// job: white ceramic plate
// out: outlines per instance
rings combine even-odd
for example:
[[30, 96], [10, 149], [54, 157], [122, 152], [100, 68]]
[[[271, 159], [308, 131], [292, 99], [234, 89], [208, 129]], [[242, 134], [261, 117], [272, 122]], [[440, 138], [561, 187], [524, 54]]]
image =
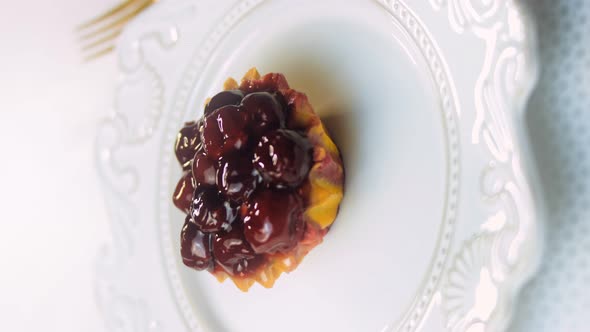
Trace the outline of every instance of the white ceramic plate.
[[[126, 331], [428, 331], [501, 331], [512, 315], [517, 292], [536, 267], [540, 254], [540, 210], [536, 199], [523, 118], [524, 105], [536, 78], [531, 24], [523, 11], [512, 1], [491, 0], [485, 1], [438, 0], [422, 1], [370, 0], [252, 0], [238, 1], [205, 0], [160, 2], [127, 29], [119, 45], [121, 81], [116, 91], [113, 117], [102, 125], [98, 140], [99, 167], [113, 221], [114, 241], [101, 256], [98, 265], [97, 296], [109, 327]], [[180, 174], [172, 149], [176, 133], [183, 122], [199, 116], [205, 99], [218, 91], [228, 76], [239, 77], [254, 65], [262, 72], [284, 72], [293, 88], [306, 92], [342, 150], [346, 171], [346, 193], [339, 216], [323, 244], [310, 253], [296, 271], [280, 278], [272, 290], [257, 286], [243, 294], [229, 282], [219, 284], [208, 273], [197, 273], [182, 266], [179, 254], [179, 233], [184, 217], [170, 204], [171, 193]]]

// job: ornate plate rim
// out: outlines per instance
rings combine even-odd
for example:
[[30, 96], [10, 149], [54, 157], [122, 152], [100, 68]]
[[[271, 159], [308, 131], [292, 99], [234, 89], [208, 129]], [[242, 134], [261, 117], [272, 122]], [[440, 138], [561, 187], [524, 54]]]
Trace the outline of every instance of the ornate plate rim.
[[[545, 213], [542, 209], [541, 198], [538, 192], [539, 183], [536, 171], [532, 164], [530, 145], [525, 134], [525, 106], [538, 79], [538, 65], [536, 55], [536, 39], [534, 33], [534, 22], [526, 9], [512, 0], [498, 0], [491, 3], [506, 3], [507, 7], [511, 6], [520, 14], [520, 19], [527, 36], [520, 41], [520, 50], [526, 58], [524, 76], [520, 78], [519, 94], [515, 96], [511, 100], [509, 116], [518, 129], [512, 132], [515, 136], [522, 160], [515, 161], [517, 171], [527, 170], [518, 175], [528, 189], [531, 202], [538, 217], [536, 222], [532, 225], [536, 240], [530, 240], [529, 245], [535, 248], [536, 255], [529, 254], [530, 261], [521, 273], [512, 276], [510, 285], [506, 285], [507, 291], [507, 306], [512, 306], [520, 290], [526, 282], [538, 268], [541, 255], [539, 249], [542, 245], [542, 223]], [[462, 33], [465, 29], [462, 25], [470, 22], [464, 16], [462, 20], [456, 18], [456, 7], [459, 0], [429, 0], [436, 9], [443, 10], [447, 6], [450, 23], [455, 26], [458, 33]], [[117, 169], [116, 165], [112, 165], [107, 152], [97, 143], [97, 161], [99, 172], [108, 188], [109, 181], [104, 179], [109, 177], [104, 172], [109, 172], [108, 167], [120, 172], [126, 171]], [[237, 10], [243, 10], [247, 7], [253, 8], [266, 0], [245, 0], [236, 5]], [[397, 0], [372, 0], [393, 8], [397, 5], [405, 6], [403, 1]], [[509, 309], [499, 321], [498, 326], [505, 327], [508, 323], [513, 310]], [[138, 136], [137, 140], [143, 139], [152, 128], [141, 128], [140, 133], [144, 136]], [[194, 321], [186, 321], [187, 325], [192, 329], [196, 329], [198, 324]], [[119, 198], [124, 199], [124, 191], [112, 190], [111, 193], [120, 193]], [[187, 304], [179, 303], [181, 311], [188, 310]], [[120, 121], [117, 126], [120, 132], [124, 132], [125, 128]], [[198, 71], [193, 68], [186, 71], [196, 75]], [[416, 327], [414, 323], [405, 326], [410, 330]], [[121, 62], [120, 67], [122, 72], [128, 69]], [[220, 34], [213, 33], [214, 38], [221, 38]], [[172, 289], [183, 286], [177, 285], [172, 285]], [[224, 19], [223, 24], [232, 24]], [[173, 284], [180, 281], [168, 280]], [[213, 48], [214, 44], [205, 43]], [[113, 209], [111, 200], [109, 207]], [[161, 243], [164, 250], [166, 245]], [[180, 93], [188, 93], [188, 90]], [[159, 115], [155, 111], [154, 116]], [[113, 187], [108, 189], [118, 189]], [[133, 140], [133, 137], [127, 138]]]

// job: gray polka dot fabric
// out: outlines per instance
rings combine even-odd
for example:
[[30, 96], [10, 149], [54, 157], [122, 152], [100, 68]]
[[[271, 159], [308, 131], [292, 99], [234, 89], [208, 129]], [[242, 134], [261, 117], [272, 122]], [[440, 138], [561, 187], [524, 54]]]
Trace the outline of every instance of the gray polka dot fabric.
[[590, 0], [525, 0], [537, 21], [541, 70], [540, 82], [532, 97], [529, 107], [527, 118], [549, 211], [547, 230], [547, 241], [543, 264], [537, 276], [524, 290], [510, 331], [530, 331], [539, 332], [552, 331], [583, 332], [590, 331]]

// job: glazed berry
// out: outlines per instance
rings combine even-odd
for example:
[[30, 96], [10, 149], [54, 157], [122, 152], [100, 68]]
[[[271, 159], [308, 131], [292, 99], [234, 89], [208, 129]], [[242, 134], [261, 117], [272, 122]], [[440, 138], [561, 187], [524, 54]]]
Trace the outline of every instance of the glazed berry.
[[229, 90], [227, 91], [223, 91], [219, 93], [213, 97], [211, 99], [205, 108], [204, 115], [206, 117], [214, 111], [224, 106], [233, 105], [239, 105], [244, 97], [243, 91], [237, 90]]
[[293, 271], [306, 254], [321, 242], [335, 218], [343, 192], [343, 170], [341, 158], [305, 94], [290, 88], [284, 76], [278, 72], [262, 76], [254, 69], [250, 69], [238, 85], [235, 80], [227, 80], [225, 86], [240, 89], [220, 92], [209, 100], [198, 122], [187, 123], [180, 132], [175, 145], [177, 158], [182, 165], [184, 173], [174, 193], [174, 203], [188, 215], [181, 233], [181, 256], [184, 264], [198, 270], [207, 270], [219, 280], [231, 279], [240, 290], [247, 291], [255, 281], [269, 289], [282, 273]]
[[185, 170], [190, 168], [190, 163], [199, 147], [201, 141], [200, 134], [201, 122], [187, 122], [177, 135], [175, 146], [175, 152], [177, 159], [181, 165]]
[[216, 183], [217, 162], [209, 158], [203, 151], [199, 151], [195, 156], [192, 163], [192, 172], [196, 182], [199, 185], [215, 185]]
[[241, 227], [234, 227], [230, 232], [224, 233], [216, 233], [213, 242], [213, 253], [216, 263], [220, 265], [228, 274], [235, 276], [245, 276], [257, 270], [265, 261], [264, 256], [257, 255], [244, 237]]
[[212, 235], [201, 232], [195, 224], [191, 220], [189, 216], [187, 216], [181, 232], [181, 254], [184, 264], [189, 267], [199, 270], [211, 269], [213, 265], [213, 261], [211, 253], [211, 249]]
[[262, 137], [255, 149], [254, 162], [255, 167], [260, 173], [266, 182], [278, 188], [295, 187], [302, 183], [309, 171], [311, 164], [311, 155], [312, 149], [308, 140], [296, 132], [289, 130], [276, 130]]
[[200, 230], [207, 233], [216, 232], [223, 230], [229, 230], [237, 215], [237, 207], [230, 202], [225, 200], [219, 193], [215, 187], [200, 187], [195, 191], [190, 213], [191, 217]]
[[260, 136], [271, 130], [282, 128], [284, 126], [285, 118], [283, 107], [275, 95], [267, 92], [258, 92], [247, 95], [242, 102], [242, 108], [248, 115], [248, 120], [250, 123], [250, 129], [255, 136]]
[[220, 159], [219, 168], [217, 172], [217, 185], [220, 192], [227, 197], [237, 202], [241, 202], [251, 194], [255, 189], [260, 177], [259, 176], [252, 163], [253, 154], [245, 152], [243, 153], [235, 153], [224, 156]]
[[246, 211], [244, 217], [244, 234], [246, 239], [257, 253], [265, 253], [286, 252], [294, 248], [302, 236], [304, 228], [303, 211], [303, 204], [300, 198], [294, 193], [285, 191], [265, 190], [257, 192], [250, 197], [246, 205]]
[[240, 86], [241, 90], [247, 93], [258, 92], [276, 92], [279, 90], [285, 90], [289, 89], [289, 85], [285, 78], [282, 74], [273, 74], [275, 73], [266, 75], [259, 80], [242, 82]]
[[205, 119], [202, 134], [203, 147], [207, 155], [212, 158], [218, 158], [222, 155], [230, 152], [234, 150], [239, 150], [245, 147], [247, 143], [248, 137], [246, 130], [247, 121], [246, 114], [236, 106], [225, 106], [214, 111]]
[[173, 194], [173, 202], [177, 208], [186, 213], [190, 211], [192, 201], [193, 193], [195, 189], [193, 177], [192, 172], [188, 171], [183, 174], [183, 176], [178, 183]]

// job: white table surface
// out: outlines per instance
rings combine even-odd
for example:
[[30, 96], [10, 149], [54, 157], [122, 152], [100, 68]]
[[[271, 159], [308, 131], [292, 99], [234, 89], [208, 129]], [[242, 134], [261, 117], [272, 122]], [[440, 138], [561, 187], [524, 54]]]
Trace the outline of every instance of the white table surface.
[[0, 263], [0, 331], [104, 331], [103, 325], [93, 299], [93, 269], [97, 250], [108, 238], [108, 220], [95, 173], [93, 149], [97, 122], [109, 112], [116, 75], [115, 56], [110, 56], [91, 64], [82, 65], [73, 29], [76, 24], [113, 4], [117, 0], [0, 0], [0, 150], [2, 154], [0, 166]]
[[[72, 26], [114, 4], [116, 0], [24, 0], [16, 1], [0, 0], [0, 151], [2, 155], [0, 171], [0, 263], [0, 331], [103, 331], [104, 327], [93, 298], [93, 271], [96, 253], [109, 238], [108, 218], [95, 174], [93, 149], [97, 122], [108, 114], [117, 76], [115, 58], [111, 55], [90, 64], [82, 64]], [[551, 0], [538, 2], [537, 16], [550, 18], [540, 27], [545, 39], [541, 42], [544, 82], [557, 75], [563, 82], [577, 80], [563, 73], [581, 72], [580, 79], [586, 88], [569, 96], [575, 100], [569, 103], [563, 93], [551, 93], [551, 84], [545, 82], [532, 105], [541, 110], [531, 116], [532, 131], [537, 140], [536, 150], [546, 188], [553, 188], [548, 196], [553, 212], [549, 227], [548, 254], [540, 276], [526, 289], [513, 331], [585, 331], [586, 313], [590, 311], [590, 292], [586, 286], [590, 280], [590, 234], [589, 177], [590, 115], [588, 81], [584, 73], [590, 74], [589, 47], [576, 47], [588, 40], [588, 34], [590, 2], [561, 0], [561, 5]], [[572, 53], [567, 64], [556, 60], [561, 54], [552, 48]], [[569, 144], [570, 148], [560, 148], [561, 144]], [[565, 112], [564, 120], [557, 120]]]

